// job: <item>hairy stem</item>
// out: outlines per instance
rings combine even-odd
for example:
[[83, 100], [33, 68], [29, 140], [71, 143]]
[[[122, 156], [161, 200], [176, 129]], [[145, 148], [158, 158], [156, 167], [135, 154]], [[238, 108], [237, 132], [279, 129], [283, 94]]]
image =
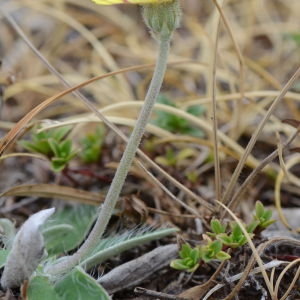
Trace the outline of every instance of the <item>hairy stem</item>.
[[135, 126], [129, 139], [114, 178], [108, 192], [104, 203], [100, 210], [97, 220], [90, 234], [87, 239], [76, 253], [68, 257], [64, 257], [64, 259], [56, 264], [50, 265], [46, 268], [46, 272], [52, 275], [65, 273], [85, 258], [89, 252], [99, 241], [103, 234], [110, 219], [133, 160], [140, 143], [153, 108], [161, 88], [166, 69], [171, 37], [170, 35], [164, 35], [159, 41], [159, 52], [152, 80], [150, 84], [149, 89], [145, 98], [145, 101]]

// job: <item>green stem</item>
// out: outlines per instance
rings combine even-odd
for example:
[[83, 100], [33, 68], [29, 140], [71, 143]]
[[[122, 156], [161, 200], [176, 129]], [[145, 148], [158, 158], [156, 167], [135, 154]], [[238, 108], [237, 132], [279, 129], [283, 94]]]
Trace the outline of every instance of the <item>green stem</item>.
[[162, 35], [159, 41], [159, 51], [155, 69], [144, 103], [137, 121], [135, 125], [124, 152], [107, 195], [104, 203], [100, 211], [96, 222], [92, 230], [87, 239], [76, 253], [71, 256], [62, 258], [63, 260], [53, 265], [50, 265], [44, 270], [49, 274], [53, 275], [62, 274], [67, 272], [85, 258], [91, 250], [99, 241], [103, 234], [110, 219], [130, 168], [140, 143], [155, 103], [160, 91], [166, 69], [168, 56], [169, 52], [171, 35], [168, 34]]

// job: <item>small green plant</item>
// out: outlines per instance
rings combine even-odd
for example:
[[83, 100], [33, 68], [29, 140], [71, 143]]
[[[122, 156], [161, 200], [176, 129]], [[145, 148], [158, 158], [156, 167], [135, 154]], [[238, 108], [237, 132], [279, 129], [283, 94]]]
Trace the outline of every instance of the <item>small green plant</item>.
[[[188, 121], [184, 118], [171, 113], [166, 112], [157, 110], [155, 112], [155, 118], [152, 119], [151, 123], [170, 132], [174, 133], [185, 134], [192, 136], [199, 137], [203, 137], [204, 135], [203, 131], [190, 125]], [[185, 111], [195, 116], [199, 116], [203, 114], [205, 109], [203, 106], [192, 106]], [[157, 102], [163, 104], [173, 107], [176, 107], [175, 103], [165, 96], [163, 95], [159, 95]]]
[[257, 226], [255, 228], [256, 230], [261, 231], [265, 229], [276, 221], [277, 220], [272, 219], [272, 210], [268, 210], [264, 208], [263, 204], [259, 201], [257, 201], [255, 207], [255, 213], [253, 217], [253, 222], [257, 222]]
[[193, 272], [199, 267], [201, 258], [200, 248], [198, 247], [192, 248], [188, 243], [184, 243], [186, 244], [183, 244], [180, 251], [179, 252], [180, 259], [176, 259], [171, 262], [171, 267], [178, 270], [184, 270], [188, 272]]
[[206, 263], [211, 262], [209, 261], [216, 260], [223, 261], [231, 258], [231, 256], [227, 253], [224, 251], [222, 251], [223, 246], [221, 242], [222, 241], [216, 240], [213, 241], [209, 239], [207, 245], [204, 246], [200, 246], [201, 259]]
[[222, 261], [230, 258], [230, 255], [224, 251], [222, 251], [222, 243], [218, 240], [213, 241], [208, 238], [206, 245], [197, 246], [193, 248], [187, 243], [182, 245], [182, 247], [179, 253], [180, 259], [173, 260], [170, 264], [172, 268], [179, 270], [183, 270], [189, 272], [193, 272], [200, 266], [201, 262], [207, 263], [213, 260], [218, 260]]
[[105, 129], [102, 125], [101, 126], [97, 126], [95, 131], [87, 134], [80, 140], [80, 145], [82, 149], [80, 153], [79, 154], [80, 157], [84, 163], [94, 163], [98, 161], [100, 157], [104, 140]]
[[51, 158], [51, 166], [54, 171], [59, 172], [63, 170], [66, 166], [74, 157], [77, 153], [77, 151], [73, 150], [72, 149], [72, 140], [68, 139], [64, 140], [65, 141], [58, 142], [54, 139], [49, 139], [48, 141], [50, 146], [53, 153], [53, 155]]
[[225, 245], [228, 247], [233, 248], [237, 248], [243, 246], [245, 243], [246, 245], [247, 240], [242, 230], [239, 225], [235, 222], [231, 222], [233, 223], [230, 223], [231, 230], [230, 234], [224, 233], [219, 234], [215, 237], [219, 240]]
[[212, 232], [207, 232], [208, 235], [212, 237], [215, 237], [219, 235], [220, 234], [224, 234], [226, 232], [226, 228], [227, 226], [222, 224], [218, 219], [212, 219], [210, 223], [210, 225]]
[[198, 173], [194, 170], [190, 171], [189, 171], [185, 173], [185, 176], [188, 181], [193, 184], [197, 183], [198, 179]]
[[[206, 244], [194, 247], [193, 249], [188, 243], [183, 245], [179, 253], [180, 259], [173, 260], [170, 265], [172, 268], [179, 270], [184, 270], [188, 272], [193, 272], [201, 265], [201, 261], [207, 263], [213, 260], [218, 260], [223, 261], [231, 258], [229, 254], [223, 250], [227, 248], [235, 249], [241, 247], [247, 243], [247, 239], [238, 223], [234, 222], [229, 223], [229, 226], [223, 224], [217, 219], [211, 219], [210, 226], [211, 231], [206, 233], [204, 237]], [[250, 237], [254, 237], [254, 232], [258, 233], [266, 228], [276, 221], [271, 219], [272, 215], [272, 210], [266, 210], [261, 202], [257, 200], [255, 207], [255, 214], [253, 215], [253, 219], [249, 224], [245, 226]]]
[[188, 158], [196, 156], [196, 152], [193, 149], [189, 148], [184, 148], [180, 150], [177, 152], [171, 148], [169, 147], [168, 147], [164, 156], [157, 156], [155, 159], [156, 162], [164, 166], [169, 167], [179, 167], [180, 165], [184, 165], [184, 163]]
[[62, 127], [56, 128], [51, 130], [43, 131], [39, 131], [39, 127], [34, 127], [31, 137], [31, 141], [26, 141], [24, 140], [20, 141], [20, 144], [29, 151], [42, 154], [50, 158], [53, 152], [49, 143], [49, 139], [53, 139], [58, 142], [61, 142], [66, 136], [69, 132], [71, 128], [70, 126], [64, 126]]
[[72, 127], [68, 126], [62, 127], [46, 131], [39, 132], [37, 127], [32, 135], [32, 141], [20, 141], [21, 145], [26, 149], [32, 152], [39, 153], [45, 155], [51, 162], [51, 167], [55, 172], [59, 172], [63, 170], [66, 166], [74, 157], [78, 152], [72, 149], [72, 140], [66, 138], [66, 137]]

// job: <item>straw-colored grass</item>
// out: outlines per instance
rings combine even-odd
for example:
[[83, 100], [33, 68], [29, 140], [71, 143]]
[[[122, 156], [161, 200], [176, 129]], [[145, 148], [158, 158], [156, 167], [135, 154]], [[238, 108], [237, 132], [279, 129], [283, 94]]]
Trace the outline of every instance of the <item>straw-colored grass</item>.
[[[172, 114], [187, 121], [190, 126], [202, 132], [204, 136], [196, 137], [179, 132], [171, 132], [154, 124], [149, 124], [146, 135], [123, 193], [123, 197], [137, 197], [149, 212], [147, 224], [171, 223], [181, 228], [183, 238], [200, 241], [199, 219], [205, 228], [212, 217], [228, 217], [228, 209], [241, 219], [248, 220], [256, 200], [261, 200], [268, 205], [276, 206], [282, 221], [288, 228], [295, 231], [300, 228], [290, 228], [288, 217], [281, 210], [285, 205], [298, 206], [300, 194], [299, 165], [300, 76], [300, 25], [299, 20], [300, 2], [293, 0], [239, 0], [217, 1], [182, 0], [183, 15], [182, 26], [174, 35], [168, 68], [162, 91], [177, 107], [157, 103], [154, 111]], [[33, 196], [59, 199], [91, 204], [94, 190], [100, 185], [105, 191], [107, 183], [84, 180], [88, 184], [76, 186], [61, 175], [51, 173], [49, 166], [40, 156], [25, 154], [17, 140], [27, 137], [33, 124], [40, 124], [40, 131], [68, 124], [74, 126], [70, 136], [76, 142], [94, 123], [103, 122], [107, 130], [101, 161], [98, 165], [86, 166], [76, 158], [71, 162], [70, 169], [91, 168], [94, 173], [112, 178], [140, 107], [150, 80], [157, 48], [154, 40], [150, 38], [141, 18], [138, 6], [98, 6], [87, 0], [24, 1], [11, 0], [1, 4], [0, 48], [2, 60], [0, 83], [4, 90], [0, 108], [0, 130], [2, 138], [0, 142], [0, 194], [11, 200], [4, 203], [4, 209], [16, 203], [17, 197]], [[270, 295], [271, 299], [284, 299], [293, 292], [299, 296], [299, 279], [291, 279], [293, 275], [299, 276], [299, 258], [282, 270], [270, 272], [264, 268], [265, 248], [258, 243], [250, 244], [253, 251], [249, 274], [256, 260], [264, 276], [256, 279]], [[176, 154], [188, 147], [198, 154], [183, 159], [183, 163], [171, 166], [160, 166], [155, 163], [157, 157], [164, 157], [170, 148]], [[193, 106], [201, 106], [204, 112], [200, 117], [189, 114], [186, 110]], [[230, 299], [230, 288], [218, 290], [221, 299]], [[295, 127], [281, 121], [287, 119], [294, 120]], [[181, 292], [197, 284], [181, 285]], [[62, 187], [54, 193], [48, 184]], [[246, 279], [235, 286], [238, 293]], [[293, 243], [296, 249], [299, 257], [300, 243]], [[166, 286], [177, 278], [175, 272]], [[223, 275], [227, 272], [225, 267], [217, 273]], [[191, 174], [196, 174], [196, 180], [189, 180]], [[240, 299], [248, 299], [243, 293]], [[132, 204], [131, 210], [139, 209]], [[205, 289], [201, 286], [201, 296]]]

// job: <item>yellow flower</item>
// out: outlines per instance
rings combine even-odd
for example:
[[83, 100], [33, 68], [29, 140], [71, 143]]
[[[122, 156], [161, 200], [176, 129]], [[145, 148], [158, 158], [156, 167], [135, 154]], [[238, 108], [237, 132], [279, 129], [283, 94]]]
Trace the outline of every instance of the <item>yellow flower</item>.
[[92, 0], [96, 3], [102, 5], [122, 4], [150, 4], [148, 3], [156, 4], [168, 2], [173, 1], [171, 0]]

